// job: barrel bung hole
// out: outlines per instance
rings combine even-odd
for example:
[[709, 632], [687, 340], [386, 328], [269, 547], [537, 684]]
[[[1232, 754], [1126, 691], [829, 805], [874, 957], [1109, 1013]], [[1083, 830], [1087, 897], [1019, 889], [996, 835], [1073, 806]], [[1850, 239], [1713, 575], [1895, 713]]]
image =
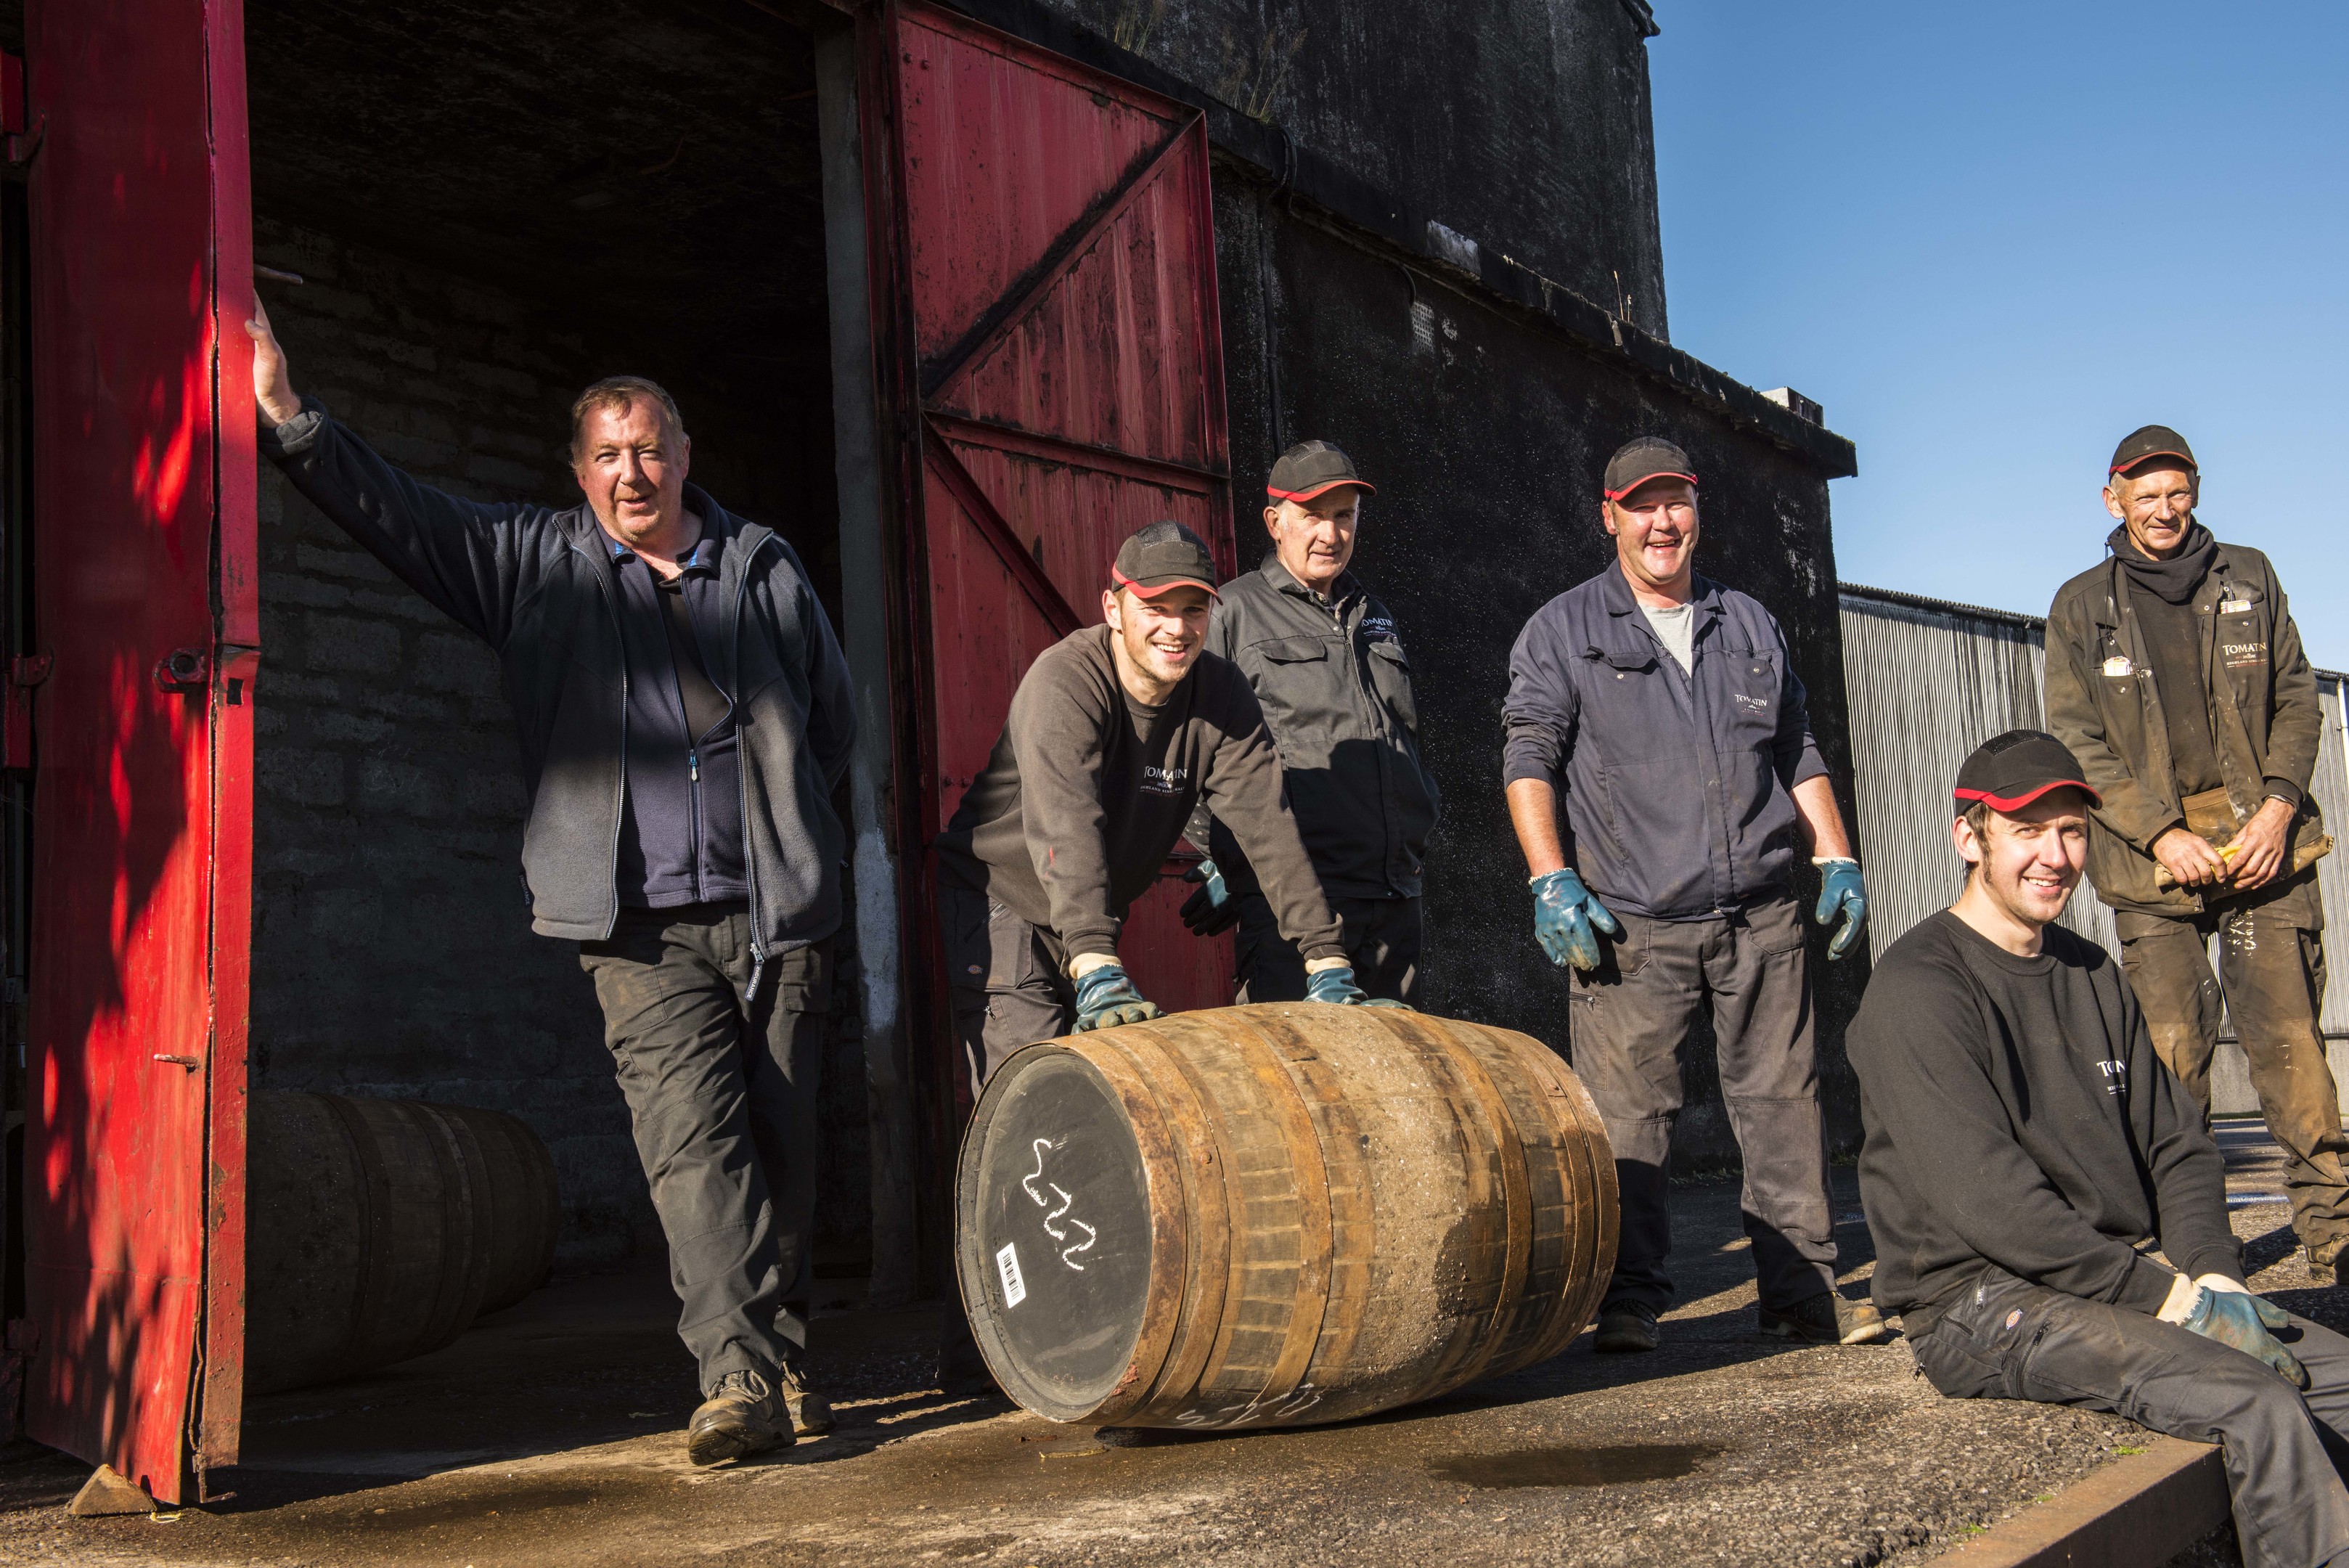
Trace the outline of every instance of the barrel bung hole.
[[1455, 1456], [1431, 1467], [1433, 1473], [1449, 1481], [1485, 1489], [1597, 1487], [1656, 1481], [1689, 1475], [1726, 1449], [1720, 1444], [1633, 1444], [1608, 1446], [1553, 1446], [1506, 1451], [1493, 1454]]

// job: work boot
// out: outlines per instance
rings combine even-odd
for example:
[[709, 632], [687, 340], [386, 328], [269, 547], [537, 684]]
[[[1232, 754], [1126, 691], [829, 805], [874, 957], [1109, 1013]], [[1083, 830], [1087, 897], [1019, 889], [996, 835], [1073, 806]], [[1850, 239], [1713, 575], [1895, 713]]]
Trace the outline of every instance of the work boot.
[[688, 1427], [687, 1444], [689, 1460], [696, 1466], [707, 1466], [793, 1444], [795, 1437], [782, 1394], [756, 1371], [741, 1370], [725, 1375], [693, 1415]]
[[1656, 1351], [1661, 1341], [1657, 1315], [1652, 1308], [1639, 1302], [1624, 1301], [1603, 1307], [1599, 1316], [1594, 1341], [1594, 1351], [1603, 1354], [1642, 1353]]
[[2321, 1286], [2349, 1286], [2349, 1244], [2336, 1240], [2321, 1244], [2302, 1246], [2303, 1256], [2313, 1282]]
[[820, 1437], [833, 1431], [836, 1424], [834, 1414], [827, 1397], [812, 1386], [799, 1368], [788, 1363], [780, 1369], [778, 1382], [796, 1438]]
[[1892, 1329], [1871, 1302], [1851, 1303], [1830, 1290], [1785, 1308], [1757, 1307], [1760, 1332], [1766, 1335], [1824, 1345], [1853, 1345], [1878, 1343], [1889, 1338]]

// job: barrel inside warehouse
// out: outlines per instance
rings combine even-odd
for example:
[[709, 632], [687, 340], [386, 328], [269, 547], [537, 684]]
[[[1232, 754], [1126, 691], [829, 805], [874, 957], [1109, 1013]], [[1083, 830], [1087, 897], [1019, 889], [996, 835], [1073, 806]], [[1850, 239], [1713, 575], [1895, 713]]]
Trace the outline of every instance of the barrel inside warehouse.
[[350, 1376], [442, 1347], [483, 1315], [513, 1304], [546, 1281], [552, 1263], [560, 1207], [554, 1168], [543, 1143], [522, 1122], [496, 1111], [423, 1102], [291, 1092], [254, 1094], [249, 1116], [246, 1350], [246, 1387], [260, 1394]]
[[1056, 1420], [1202, 1428], [1288, 1425], [1343, 1419], [1423, 1398], [1557, 1355], [1588, 1324], [1613, 1263], [1617, 1201], [1611, 1152], [1588, 1094], [1557, 1054], [1526, 1034], [1398, 1010], [1278, 1002], [1197, 1012], [1030, 1046], [1003, 1065], [982, 1096], [963, 1148], [957, 1200], [958, 1281], [976, 1338], [999, 1384], [1024, 1407]]

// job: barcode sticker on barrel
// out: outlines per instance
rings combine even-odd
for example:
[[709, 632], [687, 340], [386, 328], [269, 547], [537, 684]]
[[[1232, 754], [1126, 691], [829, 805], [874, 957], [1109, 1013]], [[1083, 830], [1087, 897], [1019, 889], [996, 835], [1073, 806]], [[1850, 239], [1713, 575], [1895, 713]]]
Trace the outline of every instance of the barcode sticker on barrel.
[[995, 1254], [1003, 1290], [1004, 1304], [1007, 1309], [1016, 1307], [1025, 1299], [1027, 1293], [1017, 1256], [1015, 1244], [1008, 1243]]

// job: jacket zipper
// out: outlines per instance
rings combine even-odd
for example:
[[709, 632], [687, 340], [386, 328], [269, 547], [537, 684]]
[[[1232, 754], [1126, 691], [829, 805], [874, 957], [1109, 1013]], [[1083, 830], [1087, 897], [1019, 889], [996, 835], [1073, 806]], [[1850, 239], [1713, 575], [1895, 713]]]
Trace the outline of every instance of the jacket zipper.
[[629, 688], [624, 634], [610, 581], [611, 564], [608, 556], [599, 562], [574, 539], [569, 545], [599, 567], [595, 577], [616, 639], [621, 641], [621, 686], [618, 781], [606, 866], [605, 886], [611, 903], [604, 937], [607, 940], [616, 926], [617, 910], [616, 882], [617, 852], [626, 810], [626, 766]]
[[[755, 1003], [761, 986], [767, 956], [762, 940], [761, 901], [749, 796], [751, 769], [749, 748], [740, 742], [738, 722], [737, 763], [742, 827], [743, 854], [750, 909], [749, 929], [753, 968], [743, 992], [746, 1010]], [[740, 686], [740, 627], [750, 569], [764, 548], [778, 536], [771, 532], [745, 556], [736, 587], [729, 633], [730, 680], [735, 691], [727, 692], [730, 714], [737, 709]]]

